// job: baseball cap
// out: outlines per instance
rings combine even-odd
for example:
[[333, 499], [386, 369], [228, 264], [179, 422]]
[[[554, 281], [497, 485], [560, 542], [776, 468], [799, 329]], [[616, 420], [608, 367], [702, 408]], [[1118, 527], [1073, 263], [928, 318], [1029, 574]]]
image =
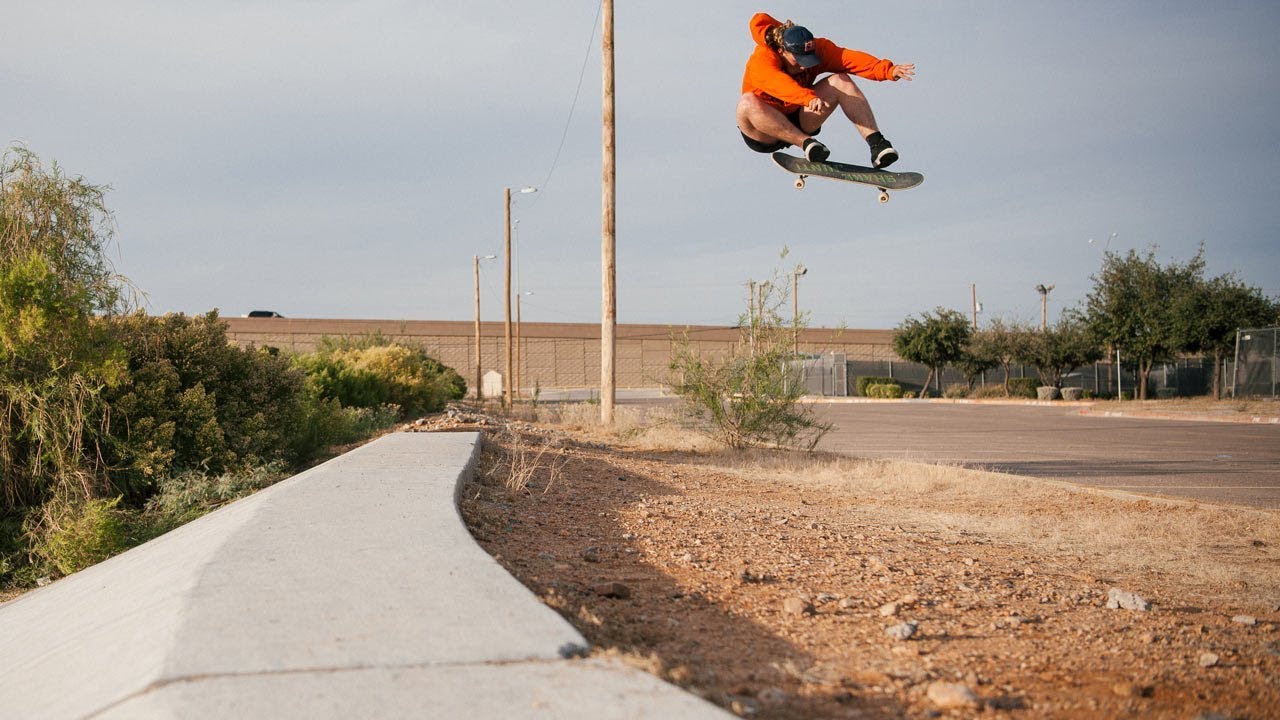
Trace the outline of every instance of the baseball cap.
[[781, 46], [786, 50], [794, 55], [798, 64], [803, 68], [807, 69], [818, 65], [821, 61], [815, 51], [813, 34], [806, 28], [802, 26], [794, 26], [783, 31]]

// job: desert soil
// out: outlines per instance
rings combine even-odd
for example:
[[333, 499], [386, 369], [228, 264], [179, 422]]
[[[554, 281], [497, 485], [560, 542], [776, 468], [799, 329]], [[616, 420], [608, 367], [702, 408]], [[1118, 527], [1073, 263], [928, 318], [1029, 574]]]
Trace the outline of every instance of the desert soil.
[[[838, 485], [730, 471], [696, 453], [653, 450], [607, 433], [456, 413], [420, 423], [420, 430], [483, 430], [485, 448], [474, 480], [465, 488], [460, 510], [477, 541], [528, 588], [582, 631], [597, 653], [621, 657], [742, 716], [760, 718], [911, 718], [963, 716], [1026, 718], [1280, 718], [1280, 599], [1271, 586], [1227, 581], [1221, 594], [1174, 572], [1107, 563], [1071, 550], [1020, 543], [1000, 533], [924, 520], [851, 494]], [[1107, 608], [1111, 588], [1134, 592], [1152, 604], [1149, 611]], [[1274, 538], [1251, 541], [1268, 573], [1277, 572]], [[1078, 508], [1039, 507], [1043, 518]], [[1125, 543], [1125, 537], [1097, 537], [1098, 544]]]

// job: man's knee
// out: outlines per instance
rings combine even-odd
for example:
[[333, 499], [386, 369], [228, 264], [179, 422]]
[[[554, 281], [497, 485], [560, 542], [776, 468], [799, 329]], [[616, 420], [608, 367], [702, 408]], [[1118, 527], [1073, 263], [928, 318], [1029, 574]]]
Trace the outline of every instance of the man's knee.
[[820, 83], [833, 94], [857, 97], [862, 97], [862, 93], [852, 76], [847, 73], [837, 73], [824, 78]]

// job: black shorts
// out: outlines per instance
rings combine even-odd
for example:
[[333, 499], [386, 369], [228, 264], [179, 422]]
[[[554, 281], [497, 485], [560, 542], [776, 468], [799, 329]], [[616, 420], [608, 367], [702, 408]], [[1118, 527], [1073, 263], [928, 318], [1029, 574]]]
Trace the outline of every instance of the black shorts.
[[[772, 153], [786, 148], [792, 146], [788, 142], [779, 140], [767, 143], [756, 140], [747, 136], [740, 131], [745, 142], [749, 148], [758, 153]], [[800, 109], [786, 116], [789, 121], [798, 128], [802, 129], [800, 123]], [[810, 135], [817, 135], [821, 128], [817, 129]]]

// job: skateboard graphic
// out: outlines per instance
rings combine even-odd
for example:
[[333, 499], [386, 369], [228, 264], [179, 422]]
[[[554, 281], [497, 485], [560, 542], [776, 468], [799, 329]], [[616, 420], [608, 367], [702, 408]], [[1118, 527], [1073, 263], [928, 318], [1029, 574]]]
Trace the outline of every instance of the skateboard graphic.
[[922, 174], [915, 172], [894, 172], [867, 167], [829, 161], [812, 161], [782, 152], [774, 152], [771, 157], [781, 168], [798, 176], [793, 184], [798, 189], [803, 189], [808, 176], [823, 177], [851, 182], [874, 187], [880, 191], [879, 200], [882, 204], [888, 202], [890, 190], [906, 190], [920, 185], [925, 178]]

